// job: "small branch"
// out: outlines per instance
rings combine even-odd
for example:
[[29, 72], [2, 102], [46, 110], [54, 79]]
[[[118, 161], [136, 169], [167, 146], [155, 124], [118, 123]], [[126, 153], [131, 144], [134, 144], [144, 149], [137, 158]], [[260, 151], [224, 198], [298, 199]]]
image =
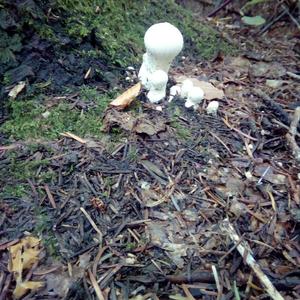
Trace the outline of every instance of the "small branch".
[[98, 239], [100, 244], [102, 243], [103, 235], [102, 233], [93, 220], [87, 212], [83, 207], [80, 207], [80, 209], [87, 219], [91, 225], [98, 234]]
[[252, 254], [250, 247], [246, 241], [239, 242], [241, 239], [228, 219], [224, 219], [220, 226], [220, 227], [223, 232], [227, 234], [234, 243], [234, 244], [238, 244], [237, 249], [241, 255], [244, 259], [244, 261], [248, 264], [259, 279], [269, 295], [272, 299], [277, 300], [284, 300], [284, 299], [274, 286], [267, 276], [264, 274], [259, 265], [255, 260]]
[[225, 0], [220, 6], [215, 9], [210, 13], [209, 13], [208, 17], [212, 17], [216, 15], [219, 11], [226, 7], [226, 6], [232, 2], [232, 0]]
[[286, 74], [287, 75], [292, 78], [295, 79], [300, 80], [300, 75], [298, 75], [294, 73], [287, 71]]
[[96, 294], [98, 299], [99, 300], [105, 300], [105, 298], [98, 284], [96, 279], [91, 271], [92, 270], [88, 270], [89, 278]]

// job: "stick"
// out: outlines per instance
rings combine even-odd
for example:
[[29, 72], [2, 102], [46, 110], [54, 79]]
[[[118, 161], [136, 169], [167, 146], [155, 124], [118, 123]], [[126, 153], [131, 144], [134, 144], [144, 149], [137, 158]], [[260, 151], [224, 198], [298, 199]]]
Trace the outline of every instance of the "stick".
[[102, 243], [103, 234], [102, 233], [93, 220], [87, 212], [83, 207], [80, 207], [80, 209], [87, 219], [91, 225], [98, 234], [98, 236], [100, 244]]
[[215, 9], [210, 13], [209, 13], [208, 17], [212, 17], [216, 15], [218, 12], [224, 8], [229, 4], [231, 4], [229, 3], [233, 1], [231, 0], [225, 0], [220, 6]]
[[91, 271], [92, 270], [88, 270], [89, 277], [92, 285], [97, 296], [98, 300], [105, 300], [104, 296], [96, 280], [96, 279]]
[[266, 291], [272, 299], [277, 300], [284, 300], [284, 299], [281, 295], [276, 289], [271, 282], [268, 277], [264, 274], [259, 265], [255, 260], [252, 254], [252, 252], [247, 242], [245, 241], [240, 242], [240, 238], [233, 226], [229, 221], [230, 220], [226, 219], [221, 223], [220, 227], [223, 232], [227, 234], [234, 243], [235, 244], [240, 243], [237, 247], [237, 249], [241, 255], [244, 259], [244, 261], [248, 264], [259, 279], [266, 290]]

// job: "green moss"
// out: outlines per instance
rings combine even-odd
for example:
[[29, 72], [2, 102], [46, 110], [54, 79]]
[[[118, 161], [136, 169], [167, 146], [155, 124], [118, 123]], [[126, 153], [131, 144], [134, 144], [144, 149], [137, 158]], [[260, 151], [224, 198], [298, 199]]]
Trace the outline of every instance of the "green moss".
[[[63, 101], [56, 106], [48, 109], [43, 105], [42, 96], [35, 97], [29, 100], [11, 101], [9, 105], [11, 112], [10, 119], [3, 124], [0, 128], [0, 131], [8, 135], [13, 139], [21, 139], [36, 138], [53, 139], [58, 137], [63, 132], [69, 131], [79, 136], [94, 136], [96, 137], [101, 135], [102, 117], [104, 111], [110, 99], [107, 95], [101, 95], [94, 89], [86, 87], [83, 87], [81, 91], [81, 99], [88, 102], [87, 106], [88, 108], [83, 110], [76, 108], [71, 108], [71, 104]], [[48, 116], [43, 115], [46, 111]], [[91, 104], [91, 108], [88, 104]]]
[[205, 59], [212, 57], [219, 49], [228, 54], [233, 48], [227, 42], [221, 39], [217, 32], [208, 26], [194, 19], [189, 11], [180, 6], [173, 0], [159, 1], [147, 0], [139, 1], [117, 0], [87, 0], [89, 1], [78, 0], [72, 1], [68, 0], [57, 0], [58, 7], [60, 12], [66, 14], [64, 20], [64, 24], [67, 34], [79, 42], [87, 38], [93, 38], [99, 49], [103, 50], [99, 54], [104, 57], [108, 58], [111, 62], [124, 66], [129, 64], [140, 63], [143, 50], [143, 37], [145, 32], [148, 27], [157, 22], [167, 21], [178, 27], [183, 33], [185, 40], [185, 48], [189, 55], [199, 55]]
[[2, 191], [0, 194], [1, 196], [6, 197], [14, 197], [21, 198], [26, 195], [27, 188], [25, 185], [21, 184], [17, 184], [15, 185], [6, 185], [4, 186]]
[[136, 248], [136, 247], [135, 243], [129, 242], [126, 244], [126, 251], [131, 251]]
[[192, 137], [192, 134], [189, 128], [183, 125], [182, 124], [179, 118], [182, 114], [182, 113], [179, 107], [175, 106], [171, 101], [171, 104], [169, 108], [169, 111], [171, 111], [171, 117], [170, 126], [174, 128], [176, 130], [176, 134], [179, 139], [188, 140]]
[[53, 222], [47, 214], [47, 213], [40, 211], [40, 209], [36, 209], [35, 218], [35, 229], [34, 233], [40, 237], [42, 241], [43, 246], [46, 248], [48, 254], [53, 257], [58, 257], [59, 255], [59, 247], [58, 242], [54, 234], [51, 229], [53, 226]]
[[190, 130], [186, 127], [181, 124], [179, 120], [172, 120], [170, 123], [171, 127], [172, 127], [176, 130], [176, 134], [179, 139], [187, 140], [191, 138], [192, 136], [192, 134]]
[[47, 166], [49, 164], [49, 160], [45, 159], [41, 160], [25, 161], [19, 160], [15, 158], [11, 158], [10, 164], [8, 169], [6, 175], [10, 177], [14, 180], [24, 180], [36, 177], [36, 179], [40, 181], [39, 179], [44, 179], [43, 176], [43, 171], [41, 174], [40, 172], [38, 176], [35, 175], [38, 168], [43, 166]]
[[128, 160], [133, 162], [136, 161], [137, 161], [138, 157], [138, 150], [135, 145], [130, 145], [129, 152], [128, 150], [127, 158]]

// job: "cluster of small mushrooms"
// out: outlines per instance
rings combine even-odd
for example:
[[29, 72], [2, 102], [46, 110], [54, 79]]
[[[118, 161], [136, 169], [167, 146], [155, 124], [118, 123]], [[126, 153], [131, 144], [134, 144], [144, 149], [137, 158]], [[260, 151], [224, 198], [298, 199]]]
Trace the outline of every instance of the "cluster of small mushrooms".
[[[146, 32], [144, 37], [144, 41], [146, 52], [143, 56], [143, 62], [138, 74], [138, 76], [143, 86], [148, 92], [147, 97], [151, 103], [157, 103], [166, 97], [166, 88], [168, 80], [168, 72], [171, 64], [175, 57], [181, 52], [184, 43], [182, 34], [177, 28], [168, 22], [153, 24]], [[178, 96], [185, 100], [185, 106], [188, 108], [192, 107], [196, 110], [204, 97], [204, 91], [199, 87], [194, 86], [192, 80], [187, 79], [180, 85], [171, 86], [168, 101], [171, 102], [175, 96]], [[207, 112], [211, 114], [216, 114], [219, 103], [216, 101], [212, 101], [207, 108]]]

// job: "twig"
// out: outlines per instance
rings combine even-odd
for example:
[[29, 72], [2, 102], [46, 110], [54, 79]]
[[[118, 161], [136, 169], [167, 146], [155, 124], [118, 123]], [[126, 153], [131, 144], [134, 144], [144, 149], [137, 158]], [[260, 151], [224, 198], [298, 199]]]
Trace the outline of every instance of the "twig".
[[93, 287], [97, 296], [98, 300], [105, 300], [105, 299], [101, 290], [93, 274], [89, 269], [88, 271], [89, 277]]
[[[290, 127], [284, 124], [276, 119], [272, 119], [272, 123], [273, 122], [282, 127], [288, 130], [290, 130]], [[297, 137], [300, 137], [300, 133], [298, 131], [296, 134]]]
[[190, 292], [188, 288], [185, 284], [182, 284], [181, 286], [183, 290], [186, 295], [188, 300], [196, 300]]
[[300, 25], [297, 20], [298, 19], [295, 19], [291, 13], [290, 14], [289, 8], [288, 8], [284, 5], [282, 4], [281, 6], [286, 9], [287, 13], [291, 20], [296, 26], [298, 29], [299, 31], [300, 29]]
[[217, 298], [217, 300], [221, 299], [222, 295], [222, 286], [221, 286], [219, 278], [216, 267], [213, 264], [212, 266], [212, 270], [213, 274], [216, 284], [218, 293]]
[[297, 127], [300, 120], [300, 106], [295, 109], [295, 110], [293, 118], [291, 122], [290, 127], [289, 133], [286, 134], [286, 138], [294, 156], [297, 161], [300, 162], [300, 148], [297, 143], [295, 139], [295, 137], [297, 133]]
[[295, 79], [300, 80], [300, 75], [298, 75], [294, 73], [287, 71], [286, 74], [287, 75], [292, 78]]
[[100, 247], [97, 254], [93, 264], [92, 271], [93, 275], [96, 276], [97, 268], [99, 262], [101, 257], [102, 257], [103, 253], [107, 250], [105, 249], [108, 249], [108, 246], [103, 246], [105, 247]]
[[[252, 252], [249, 245], [246, 241], [242, 241], [237, 247], [237, 249], [241, 255], [244, 259], [245, 263], [247, 263], [259, 279], [269, 295], [272, 299], [277, 300], [284, 300], [284, 299], [274, 286], [267, 276], [264, 274], [259, 265], [255, 260], [252, 254]], [[234, 243], [238, 243], [240, 242], [240, 238], [233, 226], [229, 221], [230, 220], [226, 219], [221, 223], [220, 227], [223, 232], [227, 234]]]
[[208, 131], [217, 141], [223, 145], [225, 149], [229, 152], [230, 155], [234, 155], [233, 154], [229, 148], [217, 135], [210, 131]]
[[283, 11], [276, 17], [266, 25], [256, 34], [261, 35], [265, 32], [273, 25], [280, 20], [283, 16], [287, 14], [287, 11], [285, 10]]
[[89, 222], [95, 230], [99, 235], [99, 241], [101, 245], [102, 242], [103, 235], [102, 233], [98, 227], [97, 227], [95, 223], [87, 212], [83, 207], [80, 207], [80, 209], [86, 217], [87, 218]]
[[224, 3], [223, 3], [218, 7], [215, 9], [210, 13], [209, 13], [208, 17], [212, 17], [216, 15], [218, 12], [224, 8], [229, 4], [231, 4], [229, 3], [233, 1], [231, 0], [225, 0]]
[[56, 209], [57, 207], [53, 196], [48, 186], [49, 185], [44, 185], [44, 188], [48, 197], [49, 200], [53, 208]]
[[65, 133], [60, 133], [61, 136], [67, 137], [75, 140], [82, 144], [86, 144], [87, 142], [87, 141], [70, 132], [63, 132]]

